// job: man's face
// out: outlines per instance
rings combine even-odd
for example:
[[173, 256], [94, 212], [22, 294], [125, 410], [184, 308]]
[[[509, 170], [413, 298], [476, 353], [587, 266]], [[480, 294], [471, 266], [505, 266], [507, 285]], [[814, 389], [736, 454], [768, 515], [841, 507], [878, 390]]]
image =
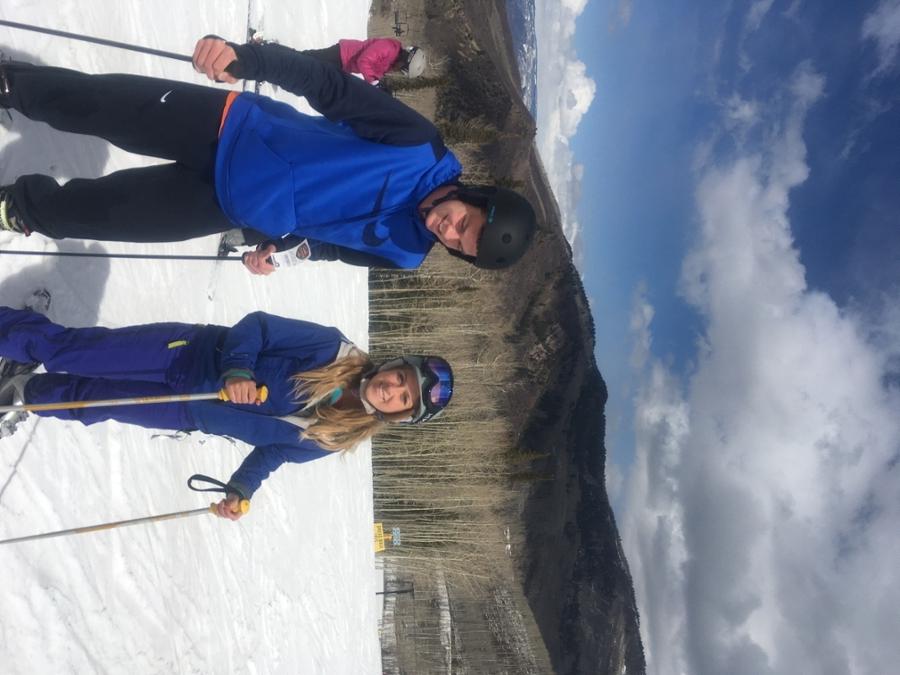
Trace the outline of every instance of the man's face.
[[486, 221], [486, 214], [482, 209], [459, 200], [453, 199], [441, 203], [431, 209], [425, 219], [425, 227], [436, 236], [440, 242], [448, 248], [473, 257], [477, 256], [477, 245]]

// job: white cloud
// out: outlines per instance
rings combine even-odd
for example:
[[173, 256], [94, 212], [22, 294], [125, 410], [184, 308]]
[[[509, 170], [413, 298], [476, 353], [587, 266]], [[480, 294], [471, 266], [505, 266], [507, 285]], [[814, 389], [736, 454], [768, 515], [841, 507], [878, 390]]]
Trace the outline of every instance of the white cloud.
[[617, 30], [627, 28], [630, 23], [633, 13], [633, 0], [619, 0], [618, 6], [614, 8], [614, 16], [610, 19], [608, 29], [611, 34]]
[[879, 55], [879, 64], [873, 74], [880, 74], [897, 66], [897, 57], [900, 50], [900, 0], [882, 0], [878, 7], [863, 19], [862, 34], [864, 38], [874, 40], [877, 44]]
[[632, 336], [633, 346], [630, 361], [631, 366], [637, 370], [643, 370], [650, 358], [651, 352], [651, 334], [650, 325], [654, 315], [654, 309], [646, 298], [646, 283], [642, 282], [635, 290], [632, 299], [632, 308], [629, 328]]
[[627, 26], [630, 22], [633, 11], [633, 5], [632, 0], [621, 0], [617, 12], [619, 20], [622, 26]]
[[[803, 63], [784, 92], [792, 103], [768, 124], [779, 131], [751, 151], [741, 147], [724, 161], [702, 152], [696, 193], [699, 235], [683, 267], [682, 293], [706, 320], [695, 368], [683, 382], [653, 357], [643, 359], [643, 385], [635, 400], [636, 461], [626, 488], [628, 506], [622, 519], [623, 536], [636, 585], [649, 672], [658, 674], [891, 673], [900, 658], [894, 627], [900, 592], [895, 573], [900, 566], [900, 544], [895, 531], [900, 518], [900, 363], [896, 339], [900, 325], [898, 302], [888, 302], [877, 324], [839, 307], [827, 296], [808, 288], [788, 220], [790, 191], [808, 177], [803, 129], [808, 110], [824, 94], [824, 79]], [[637, 355], [649, 353], [651, 308], [640, 292], [635, 295], [633, 321]], [[751, 115], [728, 115], [736, 106], [723, 106], [723, 128], [753, 123], [774, 113], [762, 106]]]
[[611, 502], [615, 502], [618, 498], [622, 490], [624, 483], [624, 476], [623, 472], [616, 463], [608, 459], [605, 468], [605, 484], [607, 495]]
[[726, 117], [730, 128], [741, 126], [746, 127], [752, 126], [758, 120], [758, 106], [756, 102], [744, 100], [741, 96], [735, 93], [725, 102], [726, 112]]
[[559, 97], [560, 127], [559, 131], [563, 136], [568, 137], [574, 135], [582, 118], [589, 108], [593, 100], [596, 88], [594, 81], [587, 77], [585, 64], [580, 61], [569, 61], [565, 63], [564, 78], [565, 85], [562, 89]]
[[790, 19], [797, 20], [801, 6], [804, 0], [792, 0], [790, 5], [784, 12], [784, 16]]
[[583, 11], [587, 4], [587, 0], [561, 0], [560, 4], [569, 12], [574, 15], [578, 15]]
[[683, 618], [686, 613], [684, 568], [688, 557], [684, 537], [677, 473], [689, 432], [689, 410], [675, 378], [658, 362], [652, 362], [647, 369], [644, 383], [638, 393], [635, 414], [635, 459], [626, 486], [627, 506], [622, 521], [622, 532], [641, 615], [641, 631], [649, 672], [670, 673], [690, 673], [684, 648], [686, 626]]
[[745, 25], [748, 30], [753, 31], [758, 29], [766, 15], [772, 7], [774, 0], [756, 0], [751, 6], [745, 19]]
[[[750, 34], [755, 32], [759, 29], [774, 3], [774, 0], [755, 0], [751, 5], [744, 18], [743, 29], [737, 41], [738, 47], [737, 49], [738, 61], [743, 72], [749, 72], [753, 65], [749, 55], [744, 46], [745, 41]], [[797, 10], [793, 7], [788, 9], [788, 12]]]
[[586, 72], [585, 64], [577, 59], [573, 47], [576, 19], [586, 6], [586, 0], [538, 0], [536, 7], [538, 48], [539, 52], [537, 89], [538, 93], [537, 138], [538, 149], [552, 188], [558, 200], [562, 217], [564, 233], [577, 255], [579, 251], [580, 227], [575, 215], [583, 167], [575, 164], [570, 142], [594, 98], [596, 85]]

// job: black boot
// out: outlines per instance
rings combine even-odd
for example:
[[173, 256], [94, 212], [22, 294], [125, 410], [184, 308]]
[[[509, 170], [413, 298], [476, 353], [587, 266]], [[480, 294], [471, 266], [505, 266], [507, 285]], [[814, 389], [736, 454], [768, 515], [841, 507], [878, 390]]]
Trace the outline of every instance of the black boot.
[[31, 233], [20, 216], [9, 187], [0, 187], [0, 231], [6, 231], [24, 234], [28, 237]]
[[[34, 375], [30, 372], [25, 372], [0, 379], [0, 405], [24, 405], [24, 389], [29, 379]], [[0, 438], [10, 436], [16, 431], [18, 424], [27, 418], [28, 412], [16, 410], [3, 413], [0, 417]], [[4, 358], [4, 368], [10, 363], [19, 366], [26, 365], [15, 362], [7, 362]]]
[[247, 245], [245, 239], [243, 230], [238, 228], [234, 228], [221, 233], [217, 255], [220, 257], [227, 257], [232, 253], [236, 252], [239, 247]]
[[11, 62], [11, 61], [1, 49], [0, 51], [0, 108], [5, 108], [9, 107], [4, 102], [4, 97], [8, 96], [11, 91], [9, 79], [7, 73], [7, 64]]
[[48, 313], [52, 298], [49, 290], [45, 288], [38, 288], [25, 300], [23, 308], [32, 310], [32, 311], [46, 315]]

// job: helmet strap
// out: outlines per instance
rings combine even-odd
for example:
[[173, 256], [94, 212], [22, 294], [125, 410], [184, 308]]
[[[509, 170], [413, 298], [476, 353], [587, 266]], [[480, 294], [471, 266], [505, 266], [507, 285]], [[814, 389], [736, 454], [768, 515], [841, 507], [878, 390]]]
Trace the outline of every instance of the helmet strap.
[[360, 382], [359, 393], [359, 400], [366, 413], [378, 417], [381, 413], [365, 399], [365, 393], [370, 376], [376, 372], [373, 370], [363, 376]]

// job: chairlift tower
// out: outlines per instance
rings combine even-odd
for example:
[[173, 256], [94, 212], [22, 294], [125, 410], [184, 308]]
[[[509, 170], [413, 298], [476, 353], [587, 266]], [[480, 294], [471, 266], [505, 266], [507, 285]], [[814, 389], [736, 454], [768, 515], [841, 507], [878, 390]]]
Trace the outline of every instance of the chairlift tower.
[[408, 12], [404, 11], [404, 20], [401, 22], [399, 10], [394, 10], [394, 24], [393, 29], [395, 36], [400, 37], [409, 31]]

